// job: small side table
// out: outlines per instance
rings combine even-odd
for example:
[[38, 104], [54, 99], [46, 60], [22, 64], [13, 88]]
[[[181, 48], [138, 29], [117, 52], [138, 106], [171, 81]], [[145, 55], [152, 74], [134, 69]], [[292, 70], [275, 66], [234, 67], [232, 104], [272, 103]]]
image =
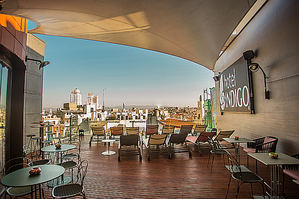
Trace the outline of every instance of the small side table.
[[107, 140], [102, 140], [102, 142], [107, 143], [107, 150], [103, 152], [102, 151], [102, 155], [111, 156], [109, 155], [113, 155], [117, 152], [111, 151], [109, 150], [110, 146], [110, 143], [112, 143], [116, 141], [111, 139], [105, 139]]

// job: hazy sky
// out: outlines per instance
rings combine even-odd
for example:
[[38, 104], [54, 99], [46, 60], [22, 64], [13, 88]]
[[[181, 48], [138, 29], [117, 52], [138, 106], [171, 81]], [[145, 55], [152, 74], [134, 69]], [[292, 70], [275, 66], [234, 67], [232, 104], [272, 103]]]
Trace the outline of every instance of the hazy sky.
[[99, 96], [100, 104], [102, 104], [102, 89], [105, 89], [105, 106], [115, 106], [124, 104], [129, 105], [150, 105], [173, 106], [195, 106], [200, 94], [202, 94], [204, 88], [210, 88], [214, 86], [213, 75], [212, 71], [192, 62], [176, 57], [152, 51], [119, 45], [101, 42], [42, 35], [36, 35], [46, 43], [45, 52], [45, 60], [50, 61], [50, 65], [45, 67], [44, 80], [44, 93], [43, 104], [44, 108], [51, 107], [62, 107], [63, 103], [68, 102], [70, 93], [73, 89], [78, 88], [81, 92], [84, 104], [87, 100], [87, 94], [91, 92]]

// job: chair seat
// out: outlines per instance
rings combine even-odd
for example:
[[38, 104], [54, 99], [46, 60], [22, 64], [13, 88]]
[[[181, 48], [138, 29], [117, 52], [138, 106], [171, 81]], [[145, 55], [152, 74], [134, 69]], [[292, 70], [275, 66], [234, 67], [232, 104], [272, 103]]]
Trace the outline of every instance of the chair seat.
[[[24, 187], [10, 187], [6, 190], [8, 195], [17, 197], [19, 196], [23, 196], [31, 193], [31, 186], [26, 186]], [[33, 190], [34, 192], [34, 187]]]
[[234, 179], [239, 180], [245, 183], [251, 183], [260, 182], [264, 180], [259, 176], [252, 172], [235, 172], [237, 173], [233, 173], [232, 176]]
[[255, 153], [256, 151], [256, 149], [254, 148], [244, 148], [243, 150], [247, 153]]
[[71, 169], [77, 166], [77, 163], [75, 161], [69, 160], [71, 161], [67, 161], [60, 164], [60, 165], [66, 169]]
[[284, 169], [283, 172], [293, 178], [297, 180], [299, 180], [299, 169], [289, 170], [291, 169]]
[[195, 144], [198, 137], [196, 136], [188, 136], [186, 139], [186, 140]]
[[41, 165], [45, 165], [50, 163], [50, 160], [48, 159], [42, 159], [40, 160], [32, 161], [31, 164], [31, 166]]
[[59, 198], [70, 197], [75, 196], [82, 193], [83, 187], [79, 184], [65, 184], [67, 185], [62, 185], [54, 187], [52, 191], [52, 196], [56, 198], [56, 197]]

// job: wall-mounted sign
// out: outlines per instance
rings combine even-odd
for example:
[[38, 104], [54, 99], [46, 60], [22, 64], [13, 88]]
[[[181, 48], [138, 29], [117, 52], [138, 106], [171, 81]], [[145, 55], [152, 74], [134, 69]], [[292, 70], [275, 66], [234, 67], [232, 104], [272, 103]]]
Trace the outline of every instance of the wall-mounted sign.
[[239, 59], [229, 67], [221, 73], [220, 78], [220, 94], [219, 92], [220, 100], [220, 108], [221, 112], [251, 112], [250, 107], [251, 107], [250, 102], [250, 91], [249, 76], [247, 64], [243, 57]]

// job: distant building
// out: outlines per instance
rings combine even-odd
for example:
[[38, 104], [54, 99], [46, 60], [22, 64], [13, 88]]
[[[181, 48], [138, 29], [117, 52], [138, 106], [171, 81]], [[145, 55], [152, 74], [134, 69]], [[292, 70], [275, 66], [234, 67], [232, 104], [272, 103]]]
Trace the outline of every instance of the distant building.
[[88, 93], [87, 104], [90, 105], [95, 105], [95, 106], [97, 110], [99, 108], [98, 104], [99, 106], [98, 100], [98, 96], [91, 94], [93, 93]]
[[71, 102], [72, 103], [64, 103], [63, 105], [63, 109], [66, 110], [77, 110], [77, 105], [75, 103]]
[[70, 103], [75, 103], [77, 105], [82, 105], [82, 97], [80, 93], [80, 90], [77, 88], [73, 90], [70, 95]]

